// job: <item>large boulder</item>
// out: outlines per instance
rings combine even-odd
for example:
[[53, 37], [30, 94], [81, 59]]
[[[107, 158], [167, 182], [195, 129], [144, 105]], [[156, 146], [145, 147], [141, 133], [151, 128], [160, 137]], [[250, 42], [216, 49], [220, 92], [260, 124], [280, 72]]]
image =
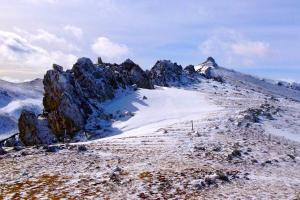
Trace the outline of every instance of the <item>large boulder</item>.
[[172, 63], [171, 61], [167, 60], [160, 60], [156, 62], [156, 63], [152, 68], [149, 73], [150, 79], [151, 79], [153, 84], [155, 85], [162, 86], [175, 86], [179, 85], [180, 82], [182, 77], [183, 71], [182, 67], [176, 63]]
[[47, 119], [43, 118], [40, 118], [35, 115], [35, 113], [28, 111], [23, 111], [20, 116], [18, 125], [19, 127], [19, 137], [23, 144], [28, 146], [46, 144], [51, 144], [57, 141], [56, 137], [54, 135], [49, 127]]

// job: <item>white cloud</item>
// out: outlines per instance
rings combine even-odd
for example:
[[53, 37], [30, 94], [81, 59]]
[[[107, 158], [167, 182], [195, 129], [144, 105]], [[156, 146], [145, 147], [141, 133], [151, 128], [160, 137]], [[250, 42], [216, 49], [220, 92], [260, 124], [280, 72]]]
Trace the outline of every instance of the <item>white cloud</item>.
[[262, 57], [266, 55], [270, 52], [270, 45], [267, 43], [260, 41], [240, 41], [242, 42], [233, 43], [231, 46], [232, 49], [234, 53], [239, 55], [246, 56], [257, 56]]
[[236, 31], [229, 29], [223, 29], [212, 32], [208, 39], [201, 43], [199, 46], [200, 51], [206, 56], [213, 56], [217, 57], [222, 62], [229, 65], [231, 64], [235, 64], [249, 66], [254, 64], [258, 59], [263, 58], [271, 54], [270, 44], [264, 41], [260, 41], [248, 39], [242, 34]]
[[41, 76], [44, 74], [47, 69], [51, 68], [52, 64], [56, 63], [66, 67], [70, 67], [77, 59], [75, 55], [61, 50], [50, 50], [34, 44], [25, 38], [15, 33], [11, 32], [0, 31], [0, 74], [1, 76], [5, 75], [13, 79], [17, 77], [21, 77], [20, 73], [24, 75], [23, 79], [25, 79], [28, 75], [33, 74]]
[[92, 45], [92, 49], [94, 53], [106, 59], [108, 59], [108, 61], [114, 61], [122, 59], [124, 56], [128, 55], [129, 52], [129, 48], [125, 45], [116, 43], [105, 37], [99, 37]]
[[66, 25], [64, 28], [65, 31], [72, 34], [74, 36], [78, 39], [81, 39], [83, 35], [83, 32], [81, 28], [74, 26], [70, 25]]
[[46, 49], [51, 50], [57, 50], [69, 52], [76, 52], [80, 51], [79, 47], [78, 47], [72, 43], [67, 41], [67, 40], [54, 34], [42, 29], [38, 29], [35, 33], [30, 33], [26, 31], [21, 29], [15, 28], [15, 31], [25, 39], [29, 41], [31, 43]]

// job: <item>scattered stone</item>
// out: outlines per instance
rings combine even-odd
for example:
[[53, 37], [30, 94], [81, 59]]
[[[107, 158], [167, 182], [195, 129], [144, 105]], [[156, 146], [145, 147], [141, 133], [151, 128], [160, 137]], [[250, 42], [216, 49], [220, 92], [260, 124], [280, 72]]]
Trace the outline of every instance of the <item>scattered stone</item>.
[[272, 161], [270, 160], [268, 160], [260, 164], [263, 166], [266, 166], [268, 164], [272, 164]]
[[123, 170], [118, 166], [112, 171], [115, 172], [121, 172]]
[[46, 150], [46, 152], [56, 153], [57, 152], [60, 150], [60, 147], [56, 146], [44, 146], [44, 147]]
[[240, 150], [235, 149], [231, 154], [233, 157], [241, 157], [242, 155]]
[[212, 174], [214, 175], [209, 175], [205, 176], [205, 178], [204, 179], [206, 184], [211, 185], [216, 183], [216, 179], [219, 178], [217, 174]]
[[86, 146], [84, 145], [78, 145], [77, 150], [78, 148], [78, 152], [84, 152], [88, 150]]
[[219, 146], [212, 149], [212, 150], [216, 152], [220, 152], [221, 151], [221, 147]]
[[293, 160], [295, 160], [295, 156], [290, 154], [287, 154], [287, 156], [291, 158]]
[[149, 99], [145, 96], [143, 96], [143, 100]]
[[121, 182], [120, 177], [118, 173], [113, 172], [109, 177], [111, 181], [113, 181], [115, 183], [120, 183]]
[[265, 161], [266, 164], [272, 164], [272, 161], [270, 160]]
[[202, 179], [196, 179], [198, 180], [193, 180], [191, 183], [191, 184], [196, 190], [200, 190], [204, 188], [205, 188], [206, 185], [204, 180]]
[[196, 146], [193, 148], [197, 151], [205, 151], [207, 149], [204, 147], [200, 146]]
[[255, 159], [252, 159], [251, 162], [253, 163], [257, 163], [259, 162]]
[[217, 172], [218, 178], [219, 179], [223, 181], [229, 182], [229, 180], [228, 176], [224, 173], [220, 171]]

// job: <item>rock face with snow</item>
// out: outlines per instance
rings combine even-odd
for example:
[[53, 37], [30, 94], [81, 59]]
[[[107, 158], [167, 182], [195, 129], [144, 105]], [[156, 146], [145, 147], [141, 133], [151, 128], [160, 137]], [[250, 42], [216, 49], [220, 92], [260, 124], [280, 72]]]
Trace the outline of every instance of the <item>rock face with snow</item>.
[[150, 79], [151, 79], [153, 84], [155, 85], [162, 86], [170, 86], [177, 85], [181, 80], [183, 72], [182, 66], [181, 66], [176, 63], [172, 63], [171, 61], [167, 60], [160, 60], [156, 62], [156, 63], [152, 68], [149, 73]]
[[44, 77], [44, 87], [45, 91], [43, 100], [44, 110], [48, 120], [51, 128], [55, 134], [59, 136], [64, 134], [65, 131], [72, 133], [81, 129], [84, 127], [84, 115], [80, 108], [81, 101], [81, 96], [77, 92], [74, 86], [74, 75], [69, 72], [65, 72], [55, 66], [53, 70], [49, 70]]
[[56, 141], [56, 137], [55, 137], [50, 129], [49, 129], [47, 120], [42, 118], [38, 118], [35, 114], [35, 113], [28, 111], [23, 111], [19, 119], [19, 123], [18, 124], [20, 132], [19, 135], [22, 142], [26, 145], [48, 144], [50, 144]]
[[196, 66], [197, 72], [198, 72], [202, 75], [207, 78], [209, 78], [209, 79], [214, 77], [213, 70], [213, 69], [218, 68], [218, 66], [214, 59], [215, 58], [209, 57], [208, 57], [206, 61]]
[[196, 72], [196, 71], [193, 65], [189, 65], [185, 67], [184, 70], [185, 72], [191, 75], [195, 74]]
[[118, 75], [123, 75], [118, 77], [120, 80], [120, 82], [123, 82], [123, 85], [131, 85], [136, 84], [138, 88], [154, 89], [154, 87], [150, 80], [150, 79], [148, 76], [139, 66], [129, 59], [128, 59], [120, 65], [112, 65], [111, 68], [113, 71], [117, 72]]
[[[43, 116], [48, 123], [51, 130], [58, 138], [64, 138], [66, 135], [72, 137], [83, 131], [91, 131], [91, 125], [86, 129], [87, 124], [95, 119], [102, 120], [108, 120], [109, 116], [103, 112], [100, 103], [110, 99], [114, 98], [116, 90], [120, 89], [124, 89], [133, 85], [137, 85], [137, 87], [150, 89], [154, 88], [146, 73], [137, 65], [130, 60], [127, 60], [120, 65], [112, 64], [93, 64], [91, 60], [87, 58], [79, 58], [71, 70], [64, 71], [62, 67], [57, 65], [53, 65], [53, 69], [48, 71], [44, 77], [43, 83], [45, 92], [43, 100], [44, 110]], [[22, 138], [26, 138], [32, 135], [32, 140], [24, 144], [32, 144], [36, 141], [35, 136], [39, 130], [37, 127], [37, 118], [28, 113], [24, 113], [19, 120], [19, 128], [22, 133]], [[97, 129], [101, 128], [98, 122], [94, 124]]]

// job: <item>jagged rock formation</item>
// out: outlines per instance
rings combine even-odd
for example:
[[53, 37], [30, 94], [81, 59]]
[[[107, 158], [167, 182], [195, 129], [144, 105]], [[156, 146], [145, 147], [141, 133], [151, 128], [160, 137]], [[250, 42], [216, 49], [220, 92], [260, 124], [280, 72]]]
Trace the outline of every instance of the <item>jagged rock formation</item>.
[[208, 57], [206, 61], [196, 66], [196, 68], [197, 72], [198, 72], [205, 77], [209, 79], [214, 77], [213, 70], [214, 68], [218, 68], [218, 66], [214, 59], [215, 58], [209, 57]]
[[[71, 70], [64, 71], [62, 67], [58, 65], [54, 65], [52, 70], [47, 71], [43, 81], [45, 91], [43, 100], [44, 110], [43, 116], [49, 125], [50, 130], [48, 134], [54, 133], [59, 140], [67, 136], [72, 137], [78, 133], [84, 131], [90, 131], [100, 129], [99, 120], [108, 120], [109, 116], [103, 112], [100, 103], [113, 98], [117, 89], [125, 88], [134, 85], [141, 88], [153, 89], [154, 87], [147, 75], [141, 68], [130, 60], [127, 60], [120, 65], [112, 64], [99, 64], [103, 61], [98, 60], [98, 64], [93, 64], [91, 60], [87, 58], [80, 58]], [[20, 136], [25, 145], [31, 145], [43, 143], [39, 139], [40, 130], [38, 126], [40, 125], [38, 118], [31, 113], [25, 111], [22, 114], [19, 121]], [[94, 124], [90, 125], [93, 120]], [[96, 124], [95, 119], [98, 120]]]
[[128, 59], [120, 65], [112, 65], [111, 68], [113, 71], [117, 72], [123, 76], [119, 77], [118, 77], [120, 81], [121, 82], [125, 85], [131, 85], [136, 84], [138, 88], [154, 89], [154, 87], [150, 80], [148, 76], [139, 66], [129, 59]]
[[182, 66], [178, 65], [176, 64], [178, 63], [172, 63], [171, 61], [167, 60], [159, 60], [161, 61], [157, 61], [153, 68], [150, 70], [149, 75], [151, 80], [154, 85], [163, 86], [169, 86], [178, 85], [178, 83], [180, 83], [183, 72]]
[[186, 72], [188, 72], [186, 73], [192, 75], [196, 73], [196, 71], [193, 65], [189, 65], [185, 67], [184, 70]]
[[[62, 66], [54, 64], [53, 69], [48, 71], [44, 77], [43, 81], [44, 87], [44, 96], [43, 100], [44, 110], [42, 117], [38, 117], [29, 112], [23, 112], [19, 121], [20, 137], [25, 145], [30, 145], [39, 144], [47, 142], [39, 138], [41, 129], [40, 127], [49, 127], [49, 129], [42, 128], [44, 136], [48, 130], [50, 139], [54, 133], [58, 140], [65, 140], [65, 138], [73, 138], [79, 135], [85, 135], [85, 133], [96, 134], [104, 127], [101, 126], [110, 120], [111, 116], [103, 111], [100, 103], [115, 97], [115, 92], [119, 89], [124, 89], [128, 87], [139, 88], [154, 89], [154, 85], [163, 86], [179, 86], [190, 83], [197, 80], [196, 72], [194, 66], [190, 65], [184, 69], [179, 65], [168, 60], [163, 60], [157, 61], [153, 68], [149, 71], [145, 72], [139, 66], [129, 59], [119, 65], [115, 64], [105, 63], [99, 57], [96, 65], [89, 58], [79, 58], [71, 70], [64, 71]], [[202, 64], [202, 68], [206, 77], [209, 77], [204, 69], [217, 66], [213, 58], [209, 57], [207, 61]]]
[[21, 140], [23, 144], [28, 145], [49, 144], [56, 142], [56, 138], [51, 131], [48, 126], [48, 121], [44, 118], [38, 118], [35, 114], [35, 113], [27, 111], [23, 111], [19, 119], [19, 123], [18, 124], [20, 132], [19, 135]]

